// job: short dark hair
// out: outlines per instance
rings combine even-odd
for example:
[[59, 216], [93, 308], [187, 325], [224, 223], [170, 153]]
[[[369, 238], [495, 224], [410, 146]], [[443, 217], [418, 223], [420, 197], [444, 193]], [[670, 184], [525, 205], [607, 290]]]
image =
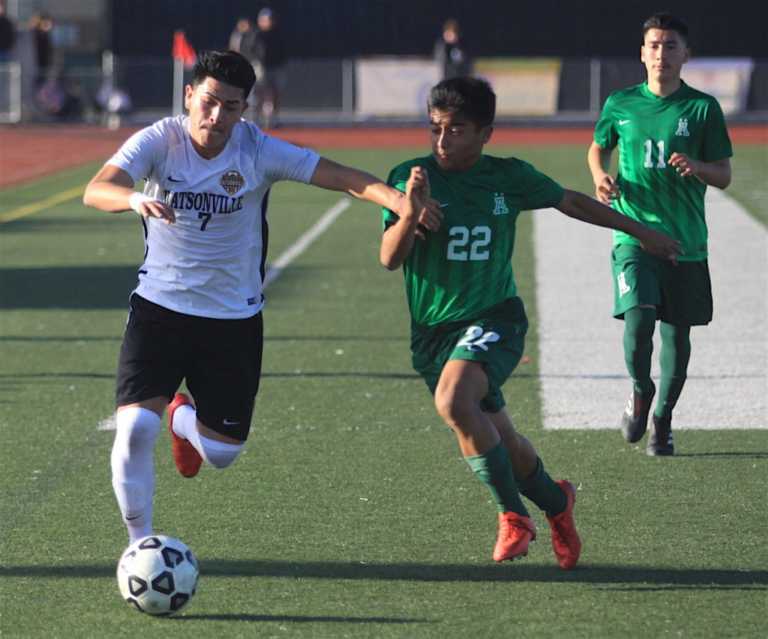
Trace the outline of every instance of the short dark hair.
[[233, 51], [202, 51], [199, 55], [193, 70], [192, 86], [197, 86], [209, 77], [243, 90], [245, 100], [250, 93], [255, 82], [255, 74], [251, 63], [242, 55]]
[[443, 80], [431, 89], [427, 103], [428, 111], [437, 110], [448, 111], [460, 114], [479, 127], [492, 125], [495, 117], [496, 101], [496, 96], [489, 83], [481, 78], [464, 76]]
[[646, 19], [643, 25], [642, 34], [642, 40], [644, 44], [646, 33], [651, 29], [669, 30], [677, 32], [687, 44], [689, 36], [689, 30], [687, 24], [681, 19], [668, 12], [658, 12]]

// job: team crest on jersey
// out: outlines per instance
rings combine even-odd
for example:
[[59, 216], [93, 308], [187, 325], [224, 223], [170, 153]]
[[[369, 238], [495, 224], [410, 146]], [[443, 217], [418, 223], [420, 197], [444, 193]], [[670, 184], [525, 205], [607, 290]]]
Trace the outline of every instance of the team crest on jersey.
[[494, 204], [493, 215], [505, 215], [510, 213], [509, 209], [506, 204], [504, 194], [502, 193], [494, 193]]
[[679, 118], [676, 133], [675, 131], [675, 136], [679, 136], [688, 137], [690, 136], [688, 129], [688, 118]]
[[223, 174], [220, 181], [221, 185], [228, 194], [233, 195], [242, 189], [245, 183], [244, 177], [236, 170], [230, 170]]

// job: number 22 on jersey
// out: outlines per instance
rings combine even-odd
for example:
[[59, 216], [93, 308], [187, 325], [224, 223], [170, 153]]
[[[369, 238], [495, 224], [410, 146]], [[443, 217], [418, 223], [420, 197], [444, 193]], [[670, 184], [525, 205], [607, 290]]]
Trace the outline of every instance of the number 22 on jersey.
[[453, 261], [482, 261], [490, 259], [490, 252], [487, 246], [490, 244], [492, 235], [490, 227], [483, 225], [470, 228], [463, 226], [455, 226], [450, 228], [448, 232], [450, 239], [447, 248], [447, 259]]

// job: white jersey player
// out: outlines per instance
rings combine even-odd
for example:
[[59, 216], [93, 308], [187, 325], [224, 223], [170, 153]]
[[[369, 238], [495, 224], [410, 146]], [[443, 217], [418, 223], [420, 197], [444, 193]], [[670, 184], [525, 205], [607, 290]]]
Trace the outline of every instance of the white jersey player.
[[192, 315], [224, 319], [245, 318], [253, 315], [262, 308], [261, 286], [264, 274], [267, 199], [270, 187], [278, 180], [310, 181], [320, 158], [315, 152], [295, 146], [265, 134], [253, 124], [243, 120], [236, 123], [226, 146], [215, 158], [205, 159], [196, 152], [188, 133], [189, 117], [180, 116], [161, 120], [132, 136], [108, 162], [128, 173], [135, 182], [146, 178], [144, 195], [165, 203], [175, 211], [175, 224], [171, 226], [152, 216], [146, 220], [146, 258], [139, 272], [138, 295], [169, 309]]
[[[120, 212], [132, 209], [141, 216], [145, 232], [145, 259], [139, 273], [139, 284], [130, 297], [130, 310], [120, 354], [117, 377], [117, 429], [111, 457], [113, 487], [131, 542], [151, 533], [154, 484], [153, 452], [163, 413], [168, 406], [173, 458], [180, 473], [188, 478], [197, 474], [203, 461], [221, 469], [233, 463], [247, 438], [260, 377], [263, 339], [262, 305], [267, 231], [266, 211], [269, 188], [277, 180], [292, 180], [346, 193], [399, 212], [403, 205], [403, 195], [370, 174], [332, 162], [309, 151], [265, 135], [257, 127], [241, 119], [255, 78], [250, 62], [235, 52], [204, 52], [194, 67], [192, 83], [184, 88], [188, 116], [164, 119], [132, 136], [93, 178], [85, 190], [84, 203], [105, 211]], [[426, 229], [438, 229], [441, 216], [438, 204], [431, 200], [419, 218]], [[194, 400], [176, 390], [184, 380]], [[146, 179], [144, 193], [134, 191], [135, 182]]]

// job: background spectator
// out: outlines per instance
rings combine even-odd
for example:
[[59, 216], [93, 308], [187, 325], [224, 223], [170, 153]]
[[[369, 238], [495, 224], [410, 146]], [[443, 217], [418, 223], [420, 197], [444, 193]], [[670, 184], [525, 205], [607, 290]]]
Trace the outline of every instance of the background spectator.
[[283, 37], [273, 11], [266, 6], [259, 13], [257, 18], [258, 36], [261, 55], [260, 59], [263, 70], [263, 76], [259, 79], [257, 73], [257, 86], [259, 90], [258, 109], [259, 122], [265, 129], [276, 125], [281, 93], [285, 86], [285, 69], [286, 55]]
[[434, 51], [434, 58], [441, 68], [443, 79], [447, 79], [471, 74], [471, 62], [460, 36], [460, 29], [458, 21], [454, 19], [447, 19], [443, 25], [442, 34], [435, 44]]
[[4, 0], [0, 0], [0, 62], [4, 62], [10, 59], [16, 40], [16, 29], [14, 24], [10, 18], [6, 15], [6, 8]]
[[36, 59], [36, 79], [35, 83], [38, 87], [44, 84], [49, 74], [53, 59], [53, 46], [51, 38], [51, 32], [53, 28], [53, 20], [48, 14], [38, 13], [32, 16], [29, 24], [31, 33], [33, 34]]

